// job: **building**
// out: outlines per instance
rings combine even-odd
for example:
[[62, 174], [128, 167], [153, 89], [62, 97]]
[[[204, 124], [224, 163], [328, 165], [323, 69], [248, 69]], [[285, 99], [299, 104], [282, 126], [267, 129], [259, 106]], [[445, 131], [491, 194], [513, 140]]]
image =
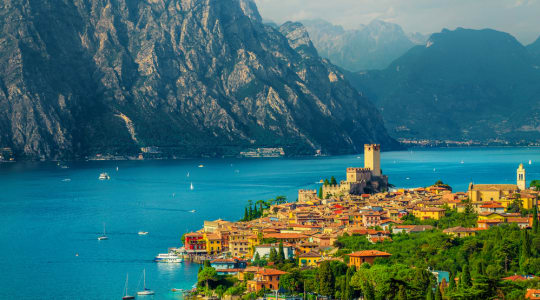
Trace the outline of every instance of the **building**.
[[[269, 257], [272, 248], [279, 252], [279, 244], [270, 244], [268, 245], [259, 245], [254, 247], [254, 250], [253, 259], [258, 253], [260, 258]], [[284, 250], [285, 258], [288, 259], [293, 258], [295, 253], [294, 251], [294, 247], [292, 245], [288, 244], [284, 244], [283, 248]]]
[[302, 203], [310, 201], [318, 197], [317, 192], [317, 190], [304, 190], [302, 189], [298, 191], [298, 202]]
[[353, 252], [355, 253], [348, 254], [349, 258], [349, 266], [354, 266], [358, 268], [360, 268], [363, 263], [367, 263], [372, 264], [376, 258], [386, 258], [391, 256], [391, 254], [389, 253], [384, 252], [376, 250], [362, 250], [364, 251]]
[[480, 212], [486, 212], [499, 213], [503, 213], [505, 212], [505, 208], [500, 203], [496, 202], [490, 202], [492, 203], [487, 203], [480, 205]]
[[465, 237], [474, 236], [476, 233], [476, 229], [472, 228], [468, 228], [460, 227], [459, 226], [457, 227], [450, 228], [443, 230], [443, 233], [454, 236], [455, 237], [461, 238]]
[[418, 218], [422, 220], [433, 219], [438, 220], [445, 216], [445, 209], [441, 208], [431, 207], [426, 207], [424, 208], [414, 208], [412, 211], [413, 215]]
[[184, 246], [187, 252], [191, 254], [205, 254], [206, 252], [206, 241], [203, 234], [198, 232], [191, 232], [193, 233], [189, 233], [185, 234]]
[[310, 253], [299, 254], [298, 260], [299, 266], [304, 267], [317, 267], [318, 263], [321, 259], [321, 254], [314, 252], [310, 252]]
[[212, 255], [221, 253], [222, 250], [221, 245], [221, 237], [219, 234], [213, 233], [205, 233], [204, 235], [204, 239], [206, 243], [206, 249], [208, 254]]
[[216, 259], [211, 261], [211, 267], [215, 268], [219, 276], [220, 275], [235, 275], [247, 267], [247, 261], [234, 258], [230, 259]]
[[382, 174], [380, 159], [380, 145], [374, 144], [366, 144], [364, 147], [364, 168], [347, 168], [346, 173], [346, 180], [334, 185], [323, 185], [323, 196], [327, 197], [352, 194], [350, 195], [359, 195], [380, 192], [388, 189], [388, 177]]
[[273, 269], [261, 269], [254, 274], [254, 279], [247, 282], [247, 286], [248, 292], [257, 292], [263, 289], [274, 290], [279, 290], [279, 285], [280, 277], [288, 273], [279, 270]]
[[470, 183], [469, 188], [469, 198], [471, 202], [477, 202], [492, 201], [499, 202], [503, 199], [507, 198], [519, 192], [518, 186], [513, 184], [476, 184]]
[[540, 300], [540, 289], [527, 289], [527, 291], [525, 295], [525, 299], [538, 300]]
[[522, 191], [527, 189], [526, 184], [526, 172], [523, 166], [523, 164], [520, 164], [517, 170], [517, 185], [519, 189], [520, 190]]

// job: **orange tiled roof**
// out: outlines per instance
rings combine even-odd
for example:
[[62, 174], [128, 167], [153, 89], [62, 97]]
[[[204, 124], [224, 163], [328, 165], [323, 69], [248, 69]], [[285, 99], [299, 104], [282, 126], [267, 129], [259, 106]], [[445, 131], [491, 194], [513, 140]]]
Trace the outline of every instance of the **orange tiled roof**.
[[264, 238], [287, 239], [296, 239], [307, 238], [307, 236], [302, 234], [294, 233], [272, 233], [264, 235]]
[[260, 270], [256, 273], [265, 276], [281, 275], [286, 274], [288, 273], [286, 272], [274, 269], [263, 269], [261, 270]]

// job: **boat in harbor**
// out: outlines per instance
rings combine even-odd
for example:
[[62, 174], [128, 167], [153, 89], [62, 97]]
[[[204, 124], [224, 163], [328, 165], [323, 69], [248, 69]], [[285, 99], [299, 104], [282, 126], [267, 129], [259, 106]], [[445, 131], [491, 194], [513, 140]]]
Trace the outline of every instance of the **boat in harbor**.
[[99, 177], [99, 180], [110, 180], [110, 175], [109, 177], [108, 173], [101, 173]]
[[143, 290], [137, 292], [137, 295], [143, 296], [150, 295], [154, 295], [155, 293], [155, 292], [147, 288], [146, 289], [145, 273], [145, 269], [143, 269]]
[[197, 212], [195, 211], [197, 210], [191, 210], [188, 212], [193, 213]]
[[99, 240], [108, 240], [108, 235], [107, 237], [106, 232], [105, 223], [103, 226], [103, 235], [99, 236], [98, 239]]
[[190, 185], [190, 190], [194, 190], [194, 187], [192, 182]]
[[135, 296], [129, 295], [128, 292], [128, 273], [126, 276], [125, 288], [124, 293], [122, 299], [123, 300], [128, 300], [135, 299]]
[[165, 253], [159, 254], [155, 257], [154, 261], [160, 263], [181, 263], [183, 262], [183, 258], [178, 256], [177, 254], [170, 252], [169, 253]]
[[138, 235], [148, 235], [148, 232], [144, 231], [140, 231], [139, 230]]

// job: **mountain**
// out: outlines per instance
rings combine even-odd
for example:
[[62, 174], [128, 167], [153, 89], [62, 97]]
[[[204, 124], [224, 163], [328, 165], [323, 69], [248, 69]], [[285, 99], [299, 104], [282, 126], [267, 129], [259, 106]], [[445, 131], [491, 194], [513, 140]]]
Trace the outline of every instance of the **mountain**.
[[527, 46], [527, 48], [536, 61], [537, 64], [540, 65], [540, 37], [538, 37], [538, 39], [533, 43]]
[[156, 147], [164, 154], [180, 157], [236, 155], [241, 150], [254, 147], [283, 147], [288, 155], [314, 154], [316, 150], [331, 154], [361, 152], [364, 143], [381, 143], [386, 150], [400, 147], [387, 133], [378, 110], [352, 87], [337, 68], [319, 56], [310, 43], [306, 31], [296, 24], [287, 24], [278, 29], [264, 25], [255, 5], [251, 0], [93, 0], [5, 0], [0, 3], [0, 100], [0, 147], [11, 147], [18, 156], [30, 159], [66, 159], [105, 154], [131, 155], [139, 153], [142, 147]]
[[[320, 20], [307, 20], [302, 22], [306, 27], [313, 42], [320, 55], [329, 59], [333, 63], [347, 70], [356, 71], [386, 68], [391, 62], [399, 57], [415, 45], [404, 32], [399, 25], [376, 20], [361, 28], [356, 30], [345, 30], [343, 27], [335, 25], [319, 19]], [[422, 40], [423, 36], [416, 34], [413, 38]]]
[[384, 70], [349, 74], [349, 78], [357, 88], [371, 98], [382, 111], [388, 129], [394, 137], [406, 139], [444, 139], [493, 141], [498, 139], [512, 143], [525, 143], [540, 140], [540, 70], [535, 66], [530, 52], [511, 35], [493, 30], [474, 30], [459, 28], [453, 31], [444, 30], [440, 33], [432, 35], [426, 45], [414, 47]]

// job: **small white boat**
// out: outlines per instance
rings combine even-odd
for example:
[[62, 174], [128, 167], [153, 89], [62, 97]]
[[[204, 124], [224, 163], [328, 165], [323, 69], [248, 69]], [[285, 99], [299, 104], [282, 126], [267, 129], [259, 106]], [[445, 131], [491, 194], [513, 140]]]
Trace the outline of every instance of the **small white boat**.
[[117, 165], [116, 169], [117, 173], [119, 171], [119, 167]]
[[184, 289], [178, 289], [174, 288], [170, 290], [173, 292], [184, 292]]
[[194, 187], [192, 182], [190, 185], [190, 190], [194, 190]]
[[101, 173], [99, 177], [99, 180], [110, 180], [110, 175], [109, 177], [108, 173]]
[[197, 167], [201, 168], [204, 168], [204, 165], [202, 164]]
[[149, 295], [153, 295], [155, 294], [154, 291], [151, 290], [146, 288], [145, 275], [145, 269], [143, 269], [143, 290], [137, 292], [137, 295], [144, 296]]
[[460, 163], [463, 164], [464, 164], [464, 161], [462, 159]]
[[63, 179], [62, 182], [69, 182], [72, 180], [68, 178], [65, 179]]
[[195, 211], [197, 210], [191, 210], [188, 212], [193, 213], [197, 212]]
[[532, 165], [532, 160], [529, 160], [529, 165]]
[[108, 236], [106, 234], [106, 230], [105, 225], [104, 223], [103, 230], [103, 235], [98, 237], [98, 240], [108, 240]]
[[138, 235], [148, 235], [148, 232], [144, 231], [140, 231], [139, 230]]
[[129, 295], [128, 294], [128, 275], [127, 273], [126, 279], [124, 295], [123, 294], [122, 300], [128, 300], [135, 299], [135, 296]]

